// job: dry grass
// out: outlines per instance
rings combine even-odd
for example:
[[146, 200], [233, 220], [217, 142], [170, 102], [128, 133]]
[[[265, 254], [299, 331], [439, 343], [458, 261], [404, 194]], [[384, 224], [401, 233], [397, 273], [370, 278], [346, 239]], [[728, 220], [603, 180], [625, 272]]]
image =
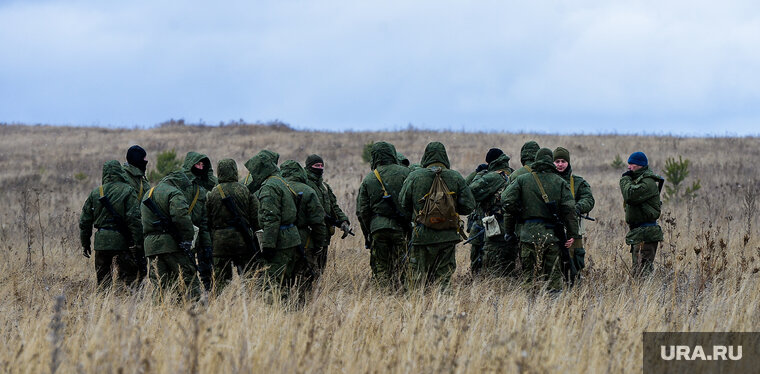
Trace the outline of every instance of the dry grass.
[[[552, 372], [641, 372], [642, 331], [754, 331], [760, 324], [760, 311], [757, 306], [760, 248], [755, 211], [749, 204], [758, 193], [760, 142], [757, 138], [714, 139], [622, 136], [563, 136], [512, 134], [474, 134], [417, 132], [332, 134], [299, 132], [257, 126], [199, 127], [167, 127], [148, 130], [0, 126], [0, 193], [3, 203], [0, 226], [0, 371], [7, 372], [234, 372]], [[345, 211], [353, 218], [355, 191], [368, 166], [361, 161], [361, 147], [370, 140], [387, 140], [416, 162], [428, 141], [439, 140], [446, 145], [454, 168], [466, 173], [479, 163], [488, 147], [499, 146], [519, 165], [519, 147], [529, 138], [552, 148], [562, 145], [570, 150], [574, 171], [590, 180], [597, 202], [597, 223], [588, 225], [588, 270], [585, 283], [555, 299], [523, 290], [518, 284], [502, 280], [472, 281], [468, 275], [468, 248], [458, 247], [458, 268], [448, 295], [432, 291], [393, 295], [371, 284], [368, 257], [359, 238], [336, 239], [327, 270], [305, 308], [267, 304], [251, 278], [239, 278], [204, 307], [183, 302], [156, 302], [147, 288], [131, 294], [113, 291], [95, 293], [94, 264], [79, 254], [77, 219], [85, 194], [99, 183], [101, 165], [106, 159], [122, 159], [129, 144], [143, 144], [154, 162], [156, 151], [175, 147], [180, 155], [191, 149], [209, 154], [214, 162], [227, 156], [240, 164], [264, 147], [280, 152], [282, 161], [292, 158], [301, 161], [310, 153], [321, 153], [327, 162], [327, 177]], [[667, 157], [681, 155], [692, 160], [692, 177], [702, 179], [703, 190], [691, 206], [666, 206], [662, 222], [667, 236], [658, 253], [655, 276], [642, 282], [629, 277], [629, 254], [623, 240], [626, 231], [617, 183], [620, 172], [608, 166], [617, 153], [624, 157], [634, 150], [645, 150], [657, 172]]]

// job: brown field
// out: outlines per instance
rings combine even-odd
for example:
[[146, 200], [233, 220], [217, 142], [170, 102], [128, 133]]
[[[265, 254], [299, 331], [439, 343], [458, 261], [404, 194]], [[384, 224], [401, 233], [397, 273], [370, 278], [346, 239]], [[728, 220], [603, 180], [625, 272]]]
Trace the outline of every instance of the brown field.
[[[340, 133], [296, 132], [283, 127], [250, 126], [203, 127], [176, 126], [139, 130], [0, 125], [0, 248], [0, 372], [116, 372], [121, 373], [258, 372], [642, 372], [642, 331], [754, 331], [760, 324], [760, 273], [760, 240], [756, 197], [760, 191], [760, 138], [694, 138], [622, 136], [563, 136], [520, 134], [480, 134], [408, 131], [385, 133]], [[327, 162], [326, 178], [358, 231], [354, 214], [356, 189], [369, 168], [361, 159], [362, 146], [369, 141], [389, 140], [413, 162], [418, 162], [427, 142], [435, 140], [445, 143], [453, 168], [465, 175], [481, 162], [487, 149], [497, 145], [513, 158], [512, 167], [519, 167], [519, 148], [530, 138], [547, 147], [564, 146], [570, 150], [574, 172], [588, 179], [596, 197], [595, 222], [587, 226], [587, 267], [585, 282], [555, 299], [528, 291], [512, 281], [470, 279], [467, 247], [458, 246], [458, 265], [450, 294], [434, 291], [391, 294], [372, 285], [368, 253], [359, 237], [335, 238], [327, 270], [305, 307], [267, 303], [249, 276], [237, 279], [204, 307], [182, 302], [154, 301], [148, 287], [129, 295], [122, 292], [96, 293], [93, 261], [82, 257], [78, 237], [78, 215], [87, 193], [99, 184], [102, 162], [111, 159], [123, 160], [128, 145], [141, 144], [148, 152], [152, 167], [158, 151], [175, 148], [182, 157], [189, 149], [205, 153], [214, 161], [234, 157], [244, 178], [243, 162], [264, 147], [281, 153], [280, 161], [294, 159], [302, 162], [309, 153], [320, 153]], [[699, 178], [703, 187], [694, 201], [664, 205], [662, 224], [666, 238], [658, 251], [655, 276], [639, 281], [629, 276], [630, 256], [624, 241], [626, 230], [618, 184], [620, 172], [609, 165], [618, 153], [624, 158], [636, 149], [646, 151], [654, 170], [660, 174], [666, 158], [680, 155], [692, 161], [690, 181]]]

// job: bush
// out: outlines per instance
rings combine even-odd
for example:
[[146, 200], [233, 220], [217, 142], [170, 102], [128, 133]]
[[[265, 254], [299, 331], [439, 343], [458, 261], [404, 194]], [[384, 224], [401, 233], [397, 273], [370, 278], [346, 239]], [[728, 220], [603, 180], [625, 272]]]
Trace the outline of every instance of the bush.
[[370, 163], [371, 161], [371, 150], [374, 143], [373, 141], [370, 142], [365, 144], [362, 151], [362, 160], [366, 163]]
[[74, 177], [75, 179], [80, 182], [85, 181], [88, 177], [88, 175], [82, 172], [79, 172], [74, 175]]
[[689, 171], [690, 159], [683, 159], [680, 155], [677, 162], [673, 157], [666, 159], [664, 172], [666, 181], [670, 184], [665, 186], [664, 201], [675, 201], [676, 203], [682, 199], [689, 199], [696, 196], [696, 191], [701, 189], [700, 180], [693, 182], [691, 186], [687, 187], [682, 191], [684, 181], [689, 175]]
[[618, 153], [615, 157], [615, 158], [610, 164], [612, 168], [617, 169], [623, 169], [625, 166], [625, 164], [619, 154]]
[[158, 181], [165, 176], [171, 172], [177, 170], [181, 167], [181, 161], [177, 157], [175, 149], [166, 151], [160, 152], [157, 157], [156, 168], [150, 171], [148, 175], [148, 179], [152, 182]]

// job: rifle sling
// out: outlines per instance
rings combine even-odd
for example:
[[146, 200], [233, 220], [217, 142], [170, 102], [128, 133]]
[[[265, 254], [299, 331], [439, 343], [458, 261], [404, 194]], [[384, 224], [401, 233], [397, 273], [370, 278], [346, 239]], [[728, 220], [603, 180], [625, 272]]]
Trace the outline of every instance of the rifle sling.
[[549, 199], [541, 182], [536, 172], [530, 171], [533, 176], [538, 186], [541, 193], [543, 199], [545, 203], [549, 203]]

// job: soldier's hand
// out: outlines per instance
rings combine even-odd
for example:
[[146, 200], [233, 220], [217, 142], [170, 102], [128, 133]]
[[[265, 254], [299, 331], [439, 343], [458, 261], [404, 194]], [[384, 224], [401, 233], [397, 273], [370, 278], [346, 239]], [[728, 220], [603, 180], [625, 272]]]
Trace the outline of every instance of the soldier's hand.
[[179, 248], [185, 253], [192, 257], [192, 252], [191, 250], [192, 246], [192, 242], [190, 241], [184, 241], [179, 243]]
[[91, 257], [91, 249], [88, 245], [87, 247], [83, 247], [83, 253], [82, 253], [84, 257], [89, 258]]
[[507, 232], [509, 233], [505, 233], [504, 238], [505, 241], [509, 244], [513, 244], [517, 243], [517, 239], [515, 233], [511, 233]]
[[633, 171], [629, 170], [628, 170], [622, 174], [622, 177], [629, 176], [629, 177], [633, 177]]
[[349, 224], [347, 221], [343, 221], [340, 226], [340, 228], [343, 232], [341, 239], [345, 239], [351, 232], [350, 233], [351, 229]]
[[574, 238], [572, 238], [568, 239], [565, 243], [565, 247], [567, 248], [570, 248], [573, 244], [575, 240]]

